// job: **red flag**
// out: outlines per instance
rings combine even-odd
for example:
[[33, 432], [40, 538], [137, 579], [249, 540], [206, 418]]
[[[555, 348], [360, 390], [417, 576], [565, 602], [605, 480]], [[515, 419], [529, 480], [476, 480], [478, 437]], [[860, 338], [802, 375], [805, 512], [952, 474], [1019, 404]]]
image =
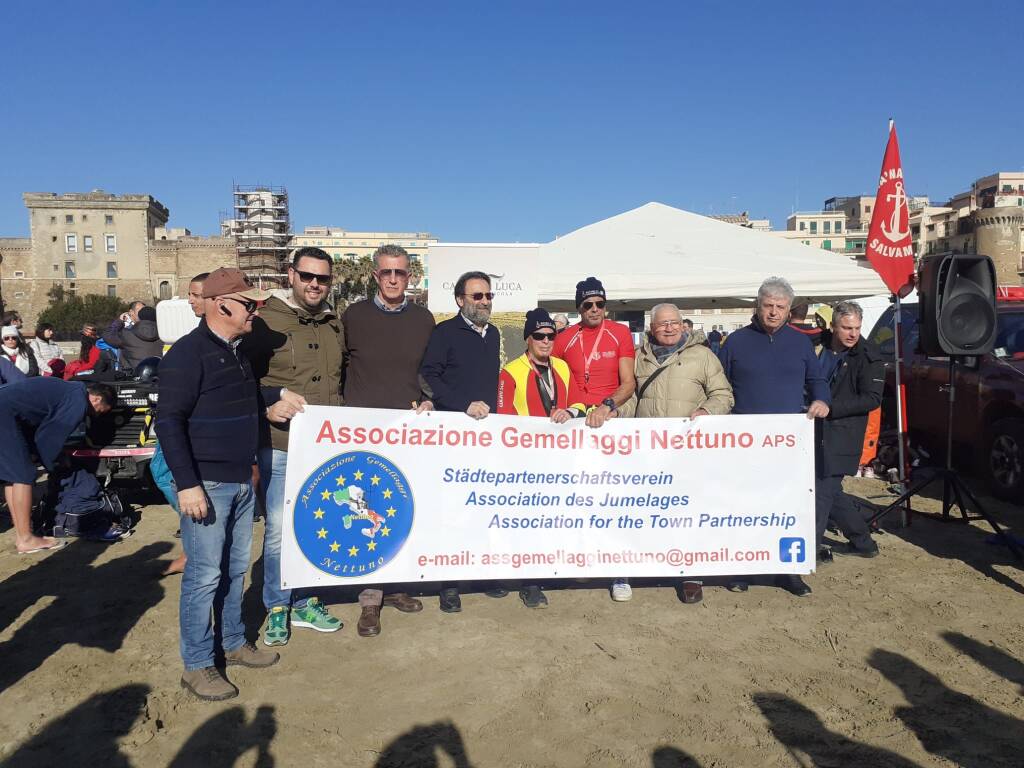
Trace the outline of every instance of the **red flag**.
[[866, 250], [867, 258], [888, 288], [895, 294], [912, 283], [914, 268], [914, 256], [909, 221], [908, 197], [905, 190], [898, 141], [894, 125], [890, 122], [890, 131], [879, 180], [873, 215], [870, 225]]

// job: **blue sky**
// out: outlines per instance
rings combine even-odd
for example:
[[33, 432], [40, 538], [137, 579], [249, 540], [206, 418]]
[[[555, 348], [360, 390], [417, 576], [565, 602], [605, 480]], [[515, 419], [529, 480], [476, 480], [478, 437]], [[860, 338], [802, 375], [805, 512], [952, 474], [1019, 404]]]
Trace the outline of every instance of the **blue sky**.
[[28, 235], [22, 191], [151, 193], [171, 209], [171, 223], [204, 235], [217, 230], [218, 211], [230, 207], [232, 182], [288, 186], [294, 227], [323, 224], [366, 230], [428, 230], [449, 241], [542, 241], [652, 200], [703, 213], [749, 211], [781, 228], [792, 209], [816, 210], [829, 195], [873, 193], [889, 115], [896, 117], [909, 193], [944, 199], [991, 171], [1024, 169], [1021, 56], [1024, 3], [882, 3], [738, 2], [298, 3], [54, 3], [44, 15], [30, 3], [6, 4], [0, 83], [0, 236]]

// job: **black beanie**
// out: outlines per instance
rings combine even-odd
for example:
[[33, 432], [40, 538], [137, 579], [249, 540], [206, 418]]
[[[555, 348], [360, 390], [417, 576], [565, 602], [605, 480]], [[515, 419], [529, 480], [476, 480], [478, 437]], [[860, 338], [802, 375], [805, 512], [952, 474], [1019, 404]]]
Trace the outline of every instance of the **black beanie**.
[[146, 306], [139, 309], [138, 314], [139, 320], [156, 321], [157, 317], [155, 308], [148, 306]]
[[523, 338], [525, 339], [538, 330], [542, 328], [549, 328], [554, 331], [555, 325], [546, 309], [538, 308], [527, 312], [524, 327]]
[[605, 291], [601, 282], [596, 277], [589, 277], [576, 284], [575, 302], [577, 309], [587, 299], [591, 297], [598, 296], [602, 299], [606, 299]]

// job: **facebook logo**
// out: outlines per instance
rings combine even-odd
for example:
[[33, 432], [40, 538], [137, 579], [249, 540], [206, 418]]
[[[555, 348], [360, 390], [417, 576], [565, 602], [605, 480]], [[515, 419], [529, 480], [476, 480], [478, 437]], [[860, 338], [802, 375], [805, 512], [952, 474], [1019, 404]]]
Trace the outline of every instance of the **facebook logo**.
[[793, 537], [784, 537], [779, 539], [779, 548], [780, 560], [783, 562], [794, 562], [801, 563], [805, 561], [806, 553], [805, 542], [803, 538]]

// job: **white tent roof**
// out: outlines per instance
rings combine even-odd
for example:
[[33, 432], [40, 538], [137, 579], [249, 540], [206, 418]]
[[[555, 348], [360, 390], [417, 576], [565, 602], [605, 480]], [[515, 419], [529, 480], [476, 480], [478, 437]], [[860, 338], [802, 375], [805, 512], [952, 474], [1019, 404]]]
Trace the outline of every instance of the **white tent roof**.
[[579, 280], [592, 275], [603, 281], [612, 310], [645, 309], [665, 300], [690, 308], [737, 307], [753, 300], [763, 279], [774, 274], [789, 279], [799, 297], [815, 301], [828, 301], [885, 293], [885, 286], [874, 270], [843, 255], [653, 202], [582, 228], [540, 247], [541, 269], [538, 298], [548, 309], [573, 309], [574, 287]]

